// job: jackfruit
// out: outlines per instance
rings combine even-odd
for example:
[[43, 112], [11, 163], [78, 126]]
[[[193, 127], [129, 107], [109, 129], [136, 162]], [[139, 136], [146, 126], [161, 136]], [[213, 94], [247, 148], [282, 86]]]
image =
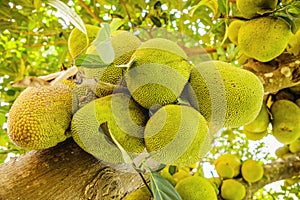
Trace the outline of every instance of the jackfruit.
[[261, 132], [253, 132], [245, 130], [243, 130], [243, 133], [246, 135], [247, 139], [255, 141], [260, 140], [268, 134], [268, 130], [267, 129]]
[[96, 37], [100, 29], [100, 27], [92, 25], [86, 25], [87, 34], [85, 34], [78, 29], [79, 28], [74, 28], [71, 32], [68, 39], [68, 47], [70, 54], [73, 59], [82, 54], [84, 54], [90, 42], [92, 42]]
[[124, 200], [151, 200], [153, 199], [151, 194], [147, 187], [145, 186], [143, 187], [142, 187], [131, 193], [127, 196], [126, 196]]
[[281, 158], [285, 157], [283, 156], [289, 153], [289, 147], [286, 145], [283, 146], [278, 148], [277, 148], [275, 152], [275, 155], [280, 158]]
[[246, 190], [244, 185], [236, 180], [232, 179], [227, 179], [222, 182], [221, 189], [221, 196], [226, 200], [240, 200], [244, 199], [244, 198], [246, 194]]
[[248, 124], [244, 125], [244, 130], [246, 130], [248, 132], [263, 132], [267, 129], [270, 122], [269, 113], [268, 114], [268, 109], [265, 104], [263, 104], [259, 113], [255, 119], [251, 122]]
[[143, 132], [146, 119], [145, 113], [143, 111], [129, 96], [121, 93], [114, 94], [99, 98], [87, 104], [76, 112], [72, 119], [71, 130], [74, 141], [83, 149], [97, 158], [110, 163], [120, 163], [124, 162], [121, 151], [115, 144], [114, 138], [130, 156], [134, 156], [144, 150]]
[[289, 148], [290, 152], [295, 153], [300, 152], [300, 138], [299, 138], [293, 142], [289, 144]]
[[262, 165], [258, 162], [254, 160], [250, 159], [249, 159], [244, 162], [243, 163], [241, 169], [241, 173], [243, 177], [247, 182], [252, 183], [256, 182], [262, 179], [262, 178], [264, 174], [264, 169]]
[[190, 72], [191, 65], [187, 59], [187, 56], [183, 50], [175, 43], [169, 40], [158, 38], [151, 39], [142, 44], [134, 53], [130, 62], [132, 63], [128, 71], [125, 75], [125, 79], [127, 86], [133, 97], [139, 104], [148, 109], [157, 105], [164, 105], [176, 102], [184, 87], [188, 80]]
[[[120, 83], [125, 72], [126, 71], [117, 65], [125, 64], [129, 62], [132, 55], [137, 48], [141, 45], [141, 41], [137, 37], [131, 33], [126, 31], [116, 31], [111, 34], [110, 41], [114, 51], [115, 57], [114, 61], [110, 65], [105, 68], [84, 68], [85, 75], [90, 78], [96, 78], [100, 81], [107, 83], [113, 84], [115, 85]], [[96, 94], [100, 97], [108, 95], [110, 93], [98, 86], [97, 86], [96, 90]], [[92, 44], [87, 50], [86, 54], [93, 54], [98, 55], [96, 48]]]
[[259, 18], [251, 19], [241, 26], [238, 36], [238, 43], [240, 47], [240, 51], [247, 56], [248, 56], [262, 62], [267, 62], [277, 57], [284, 51], [287, 46], [290, 39], [291, 34], [291, 30], [289, 25], [286, 21], [281, 18], [269, 17], [261, 17]]
[[153, 159], [161, 163], [175, 165], [188, 166], [195, 163], [209, 151], [211, 139], [208, 133], [208, 129], [206, 121], [200, 113], [191, 107], [187, 106], [170, 104], [161, 108], [151, 116], [146, 125], [144, 134], [144, 138], [147, 151], [149, 152]]
[[233, 42], [236, 45], [238, 45], [238, 32], [240, 28], [245, 22], [241, 20], [236, 20], [232, 21], [229, 25], [228, 30], [228, 37], [232, 43]]
[[222, 162], [218, 163], [215, 167], [217, 172], [220, 177], [225, 178], [233, 178], [235, 174], [234, 171], [233, 167], [232, 167], [225, 162]]
[[292, 35], [289, 41], [287, 49], [288, 52], [293, 54], [295, 56], [299, 55], [300, 51], [300, 30], [299, 30], [294, 34]]
[[[224, 165], [225, 164], [229, 167], [233, 169], [233, 177], [237, 176], [240, 172], [241, 161], [240, 160], [236, 155], [230, 154], [222, 154], [224, 155], [220, 155], [215, 161], [214, 164], [216, 167], [220, 164]], [[226, 178], [225, 176], [224, 178]]]
[[271, 12], [276, 8], [278, 1], [279, 0], [237, 0], [236, 3], [238, 9], [245, 18], [250, 19], [257, 16], [264, 14], [266, 12]]
[[190, 87], [187, 87], [189, 100], [192, 106], [196, 108], [210, 123], [220, 127], [231, 127], [233, 128], [242, 126], [254, 120], [258, 114], [261, 108], [264, 94], [263, 86], [258, 77], [249, 71], [232, 66], [231, 64], [220, 61], [206, 61], [193, 68], [191, 71], [190, 82]]
[[26, 149], [42, 149], [54, 146], [58, 143], [63, 141], [69, 136], [66, 132], [70, 124], [73, 110], [73, 97], [71, 88], [69, 86], [61, 84], [62, 85], [54, 85], [34, 87], [28, 87], [20, 94], [13, 104], [9, 112], [8, 121], [8, 133], [10, 138], [16, 145]]
[[170, 173], [169, 170], [169, 166], [166, 166], [160, 173], [162, 177], [163, 177], [167, 180], [174, 186], [175, 186], [177, 182], [174, 178]]
[[186, 178], [178, 182], [175, 188], [178, 192], [183, 200], [197, 200], [202, 199], [217, 200], [217, 195], [213, 186], [210, 182], [210, 181], [203, 177], [197, 176], [192, 176], [187, 178]]
[[300, 109], [296, 104], [291, 101], [287, 100], [278, 100], [273, 103], [271, 107], [271, 111], [273, 118], [272, 122], [273, 132], [273, 136], [280, 142], [284, 144], [288, 144], [293, 142], [294, 141], [299, 137], [300, 137]]
[[192, 175], [188, 172], [184, 170], [181, 170], [177, 171], [177, 172], [173, 174], [173, 177], [176, 182], [178, 182], [186, 178], [191, 176]]

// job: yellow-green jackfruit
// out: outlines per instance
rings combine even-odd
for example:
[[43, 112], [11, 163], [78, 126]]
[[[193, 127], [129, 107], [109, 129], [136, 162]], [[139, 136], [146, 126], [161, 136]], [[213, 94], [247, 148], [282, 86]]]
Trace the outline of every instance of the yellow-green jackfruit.
[[99, 98], [87, 104], [76, 112], [72, 119], [71, 128], [72, 135], [76, 143], [87, 152], [99, 159], [111, 163], [122, 163], [124, 162], [121, 151], [116, 145], [114, 139], [117, 141], [128, 154], [133, 156], [141, 152], [145, 149], [143, 138], [143, 134], [146, 118], [143, 111], [139, 106], [132, 101], [129, 96], [121, 93], [118, 93]]
[[300, 109], [296, 104], [291, 101], [287, 100], [278, 100], [273, 103], [271, 107], [271, 111], [273, 118], [273, 120], [271, 121], [273, 129], [273, 134], [276, 139], [280, 142], [284, 144], [288, 144], [293, 142], [294, 141], [299, 137], [300, 137]]
[[192, 106], [196, 108], [211, 124], [220, 127], [240, 127], [254, 120], [258, 114], [261, 108], [264, 94], [263, 90], [263, 86], [259, 79], [252, 73], [246, 70], [232, 66], [231, 64], [220, 61], [206, 61], [196, 66], [191, 70], [190, 83], [188, 89], [188, 97]]
[[183, 165], [187, 166], [195, 163], [209, 151], [211, 139], [208, 133], [208, 129], [207, 124], [203, 116], [197, 111], [190, 106], [174, 105], [170, 104], [159, 109], [148, 121], [145, 128], [144, 137], [146, 148], [153, 158], [160, 163], [176, 165]]
[[187, 178], [186, 178], [178, 182], [175, 188], [178, 192], [182, 198], [184, 200], [211, 200], [217, 200], [217, 195], [213, 186], [208, 179], [198, 176], [192, 176]]
[[236, 180], [232, 179], [227, 179], [222, 182], [221, 189], [221, 195], [224, 199], [229, 200], [240, 200], [244, 199], [244, 198], [246, 194], [246, 190], [244, 185]]
[[238, 10], [240, 11], [243, 16], [244, 17], [249, 19], [263, 14], [268, 11], [269, 12], [273, 11], [275, 9], [278, 2], [278, 0], [237, 0], [236, 2]]
[[149, 40], [144, 43], [136, 50], [132, 56], [130, 69], [125, 75], [126, 84], [134, 99], [141, 105], [146, 108], [150, 108], [157, 105], [164, 105], [175, 102], [181, 93], [189, 77], [191, 65], [188, 61], [185, 52], [175, 43], [170, 40], [159, 38]]
[[264, 104], [263, 104], [259, 113], [255, 119], [251, 122], [250, 123], [245, 125], [244, 128], [244, 130], [251, 132], [262, 132], [266, 130], [267, 129], [270, 122], [270, 120], [267, 106]]
[[89, 44], [90, 43], [95, 39], [100, 29], [100, 27], [92, 25], [86, 25], [87, 34], [85, 34], [82, 32], [77, 28], [75, 28], [72, 30], [68, 39], [68, 47], [72, 58], [75, 58], [80, 55], [85, 53]]
[[143, 187], [142, 187], [131, 193], [127, 196], [126, 196], [124, 200], [151, 200], [153, 199], [151, 194], [147, 187], [145, 186]]
[[291, 33], [290, 26], [286, 21], [281, 18], [269, 17], [261, 17], [259, 18], [251, 19], [243, 24], [240, 29], [238, 35], [238, 43], [240, 47], [240, 51], [247, 56], [255, 59], [262, 62], [267, 62], [275, 58], [281, 54], [286, 48], [290, 39]]
[[65, 140], [69, 135], [65, 133], [70, 124], [73, 110], [73, 98], [72, 91], [68, 85], [54, 85], [52, 86], [28, 87], [18, 97], [13, 104], [9, 112], [8, 121], [8, 133], [11, 140], [18, 146], [28, 149], [41, 149], [54, 146], [58, 143]]
[[[214, 164], [217, 170], [219, 165], [223, 166], [223, 168], [221, 168], [217, 171], [220, 176], [226, 178], [231, 178], [236, 176], [239, 175], [240, 171], [241, 162], [239, 158], [235, 155], [231, 154], [222, 154], [224, 155], [220, 155], [215, 161]], [[227, 168], [232, 168], [233, 173], [231, 177], [229, 175], [230, 169]], [[225, 167], [226, 165], [226, 169]]]
[[252, 183], [256, 182], [262, 179], [264, 173], [264, 169], [262, 165], [258, 162], [254, 160], [250, 159], [243, 162], [241, 169], [241, 173], [243, 177], [247, 182]]
[[232, 43], [233, 42], [236, 46], [238, 43], [238, 32], [240, 28], [245, 22], [241, 20], [236, 20], [232, 21], [229, 25], [228, 30], [228, 37]]

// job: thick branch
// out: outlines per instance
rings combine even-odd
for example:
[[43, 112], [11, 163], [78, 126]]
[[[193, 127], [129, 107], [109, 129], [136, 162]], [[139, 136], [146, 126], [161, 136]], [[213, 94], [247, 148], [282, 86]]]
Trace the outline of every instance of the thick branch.
[[103, 164], [99, 161], [79, 148], [71, 139], [70, 139], [52, 148], [36, 151], [32, 151], [18, 158], [0, 166], [0, 199], [11, 200], [20, 199], [18, 200], [39, 199], [49, 200], [47, 199], [66, 200], [89, 199], [120, 199], [128, 193], [143, 184], [141, 179], [138, 174], [119, 172]]

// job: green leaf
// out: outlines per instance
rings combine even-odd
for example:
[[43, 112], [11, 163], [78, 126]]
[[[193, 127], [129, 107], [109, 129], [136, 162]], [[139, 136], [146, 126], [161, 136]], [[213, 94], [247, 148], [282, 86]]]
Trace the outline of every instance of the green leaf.
[[47, 0], [48, 4], [57, 9], [60, 13], [64, 15], [64, 17], [68, 19], [73, 25], [85, 34], [87, 34], [87, 31], [83, 21], [79, 16], [77, 13], [76, 13], [70, 8], [65, 4], [62, 2], [58, 0]]
[[215, 0], [203, 0], [201, 1], [191, 9], [190, 14], [192, 16], [193, 16], [195, 11], [199, 8], [203, 6], [205, 6], [209, 8], [213, 11], [214, 15], [216, 15], [218, 11], [218, 2]]
[[167, 180], [158, 173], [155, 171], [150, 170], [150, 181], [151, 187], [153, 194], [155, 200], [182, 200], [182, 199], [176, 190], [168, 180]]
[[89, 54], [83, 54], [85, 55], [80, 55], [77, 59], [76, 57], [75, 64], [76, 66], [80, 66], [88, 68], [100, 68], [107, 67], [109, 64], [103, 62], [99, 55]]
[[227, 14], [227, 11], [226, 0], [218, 0], [218, 7], [219, 11], [225, 14], [226, 12]]
[[108, 64], [112, 63], [115, 57], [115, 55], [113, 47], [110, 40], [110, 33], [111, 33], [109, 24], [105, 23], [103, 23], [103, 28], [99, 31], [97, 36], [95, 40], [91, 43], [96, 49], [101, 59], [104, 63]]
[[113, 19], [110, 24], [110, 31], [113, 32], [117, 30], [118, 28], [124, 24], [124, 20], [123, 20], [119, 18], [113, 18]]

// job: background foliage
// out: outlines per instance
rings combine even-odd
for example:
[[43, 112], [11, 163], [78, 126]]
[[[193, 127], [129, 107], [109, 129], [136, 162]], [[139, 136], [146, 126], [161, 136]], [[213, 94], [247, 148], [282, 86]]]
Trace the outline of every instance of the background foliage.
[[[177, 41], [186, 51], [195, 63], [205, 59], [213, 59], [226, 61], [237, 65], [238, 48], [227, 39], [227, 28], [230, 21], [240, 16], [233, 0], [163, 0], [159, 1], [155, 0], [76, 0], [70, 1], [62, 0], [81, 17], [86, 24], [101, 25], [104, 21], [109, 23], [114, 19], [119, 19], [122, 23], [121, 29], [132, 31], [143, 40], [162, 35]], [[54, 8], [40, 0], [1, 0], [0, 5], [0, 94], [1, 102], [0, 117], [0, 164], [11, 157], [26, 152], [11, 143], [7, 136], [6, 122], [7, 114], [12, 103], [23, 89], [13, 87], [9, 84], [29, 76], [38, 76], [52, 73], [58, 71], [64, 66], [69, 67], [72, 61], [68, 51], [67, 43], [69, 34], [74, 27], [65, 17]], [[216, 137], [213, 149], [208, 157], [202, 161], [210, 173], [210, 165], [217, 156], [225, 152], [239, 154], [242, 159], [253, 158], [267, 163], [275, 159], [274, 149], [270, 150], [264, 139], [258, 142], [248, 141], [238, 128], [233, 133], [229, 131], [220, 132]], [[299, 194], [299, 183], [291, 187], [283, 186], [281, 191], [270, 190], [258, 191], [256, 199], [292, 199]]]

